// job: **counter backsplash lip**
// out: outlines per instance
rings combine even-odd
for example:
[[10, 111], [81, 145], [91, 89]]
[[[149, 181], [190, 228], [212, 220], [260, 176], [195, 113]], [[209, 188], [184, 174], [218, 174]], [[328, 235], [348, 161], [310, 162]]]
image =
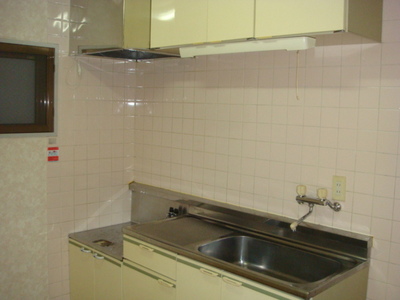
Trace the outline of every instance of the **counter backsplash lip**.
[[[228, 215], [230, 220], [221, 220], [230, 223], [233, 220], [237, 224], [244, 226], [250, 221], [254, 221], [253, 223], [273, 222], [292, 223], [295, 219], [269, 213], [250, 208], [242, 207], [201, 197], [183, 193], [133, 181], [128, 185], [132, 193], [132, 205], [131, 220], [136, 223], [143, 223], [137, 215], [137, 208], [144, 204], [148, 206], [150, 202], [157, 200], [161, 198], [168, 204], [174, 204], [183, 206], [189, 214], [197, 215], [211, 219], [216, 218], [220, 220]], [[348, 238], [358, 242], [366, 252], [363, 257], [370, 257], [370, 253], [373, 241], [373, 237], [368, 235], [327, 226], [317, 224], [307, 223], [299, 225], [299, 230], [314, 231], [324, 232], [327, 235], [331, 234], [337, 237]], [[152, 221], [164, 219], [155, 215], [147, 217]], [[292, 233], [291, 238], [295, 238], [300, 234]], [[242, 221], [245, 216], [251, 217]], [[147, 210], [145, 213], [151, 214]]]

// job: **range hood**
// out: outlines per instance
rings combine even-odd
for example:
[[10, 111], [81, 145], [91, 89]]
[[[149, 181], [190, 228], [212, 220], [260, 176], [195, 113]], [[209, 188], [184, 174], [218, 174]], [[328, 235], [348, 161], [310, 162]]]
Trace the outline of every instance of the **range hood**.
[[314, 47], [316, 42], [315, 38], [309, 37], [289, 37], [291, 38], [268, 39], [252, 40], [240, 42], [205, 44], [180, 48], [180, 54], [182, 58], [206, 55], [224, 54], [231, 53], [256, 52], [261, 51], [284, 50], [290, 51], [297, 50], [305, 50]]
[[151, 0], [70, 0], [70, 55], [88, 55], [121, 59], [140, 60], [174, 57], [193, 57], [203, 55], [278, 50], [304, 50], [315, 46], [315, 39], [310, 37], [298, 37], [274, 39], [264, 39], [260, 40], [254, 39], [238, 42], [215, 43], [196, 45], [187, 45], [180, 48], [150, 49], [151, 4]]
[[151, 0], [70, 0], [70, 55], [90, 55], [115, 58], [120, 59], [128, 59], [137, 60], [174, 57], [179, 57], [179, 49], [166, 49], [154, 51], [150, 49]]
[[142, 49], [138, 48], [134, 49], [112, 48], [102, 48], [104, 47], [96, 48], [90, 46], [86, 49], [85, 47], [79, 47], [79, 54], [111, 58], [133, 60], [144, 60], [160, 58], [179, 57], [179, 56], [175, 51], [171, 53], [149, 50], [151, 49]]

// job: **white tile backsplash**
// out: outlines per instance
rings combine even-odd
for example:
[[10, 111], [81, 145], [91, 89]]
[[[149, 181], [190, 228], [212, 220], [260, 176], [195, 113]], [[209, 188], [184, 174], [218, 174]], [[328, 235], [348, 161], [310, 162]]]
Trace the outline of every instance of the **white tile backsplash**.
[[[374, 299], [395, 299], [398, 294], [398, 283], [389, 282], [389, 273], [395, 273], [398, 262], [397, 252], [399, 239], [394, 232], [398, 227], [400, 202], [395, 194], [399, 173], [398, 145], [399, 119], [399, 54], [395, 50], [398, 43], [396, 29], [397, 19], [389, 12], [391, 21], [385, 23], [385, 42], [381, 44], [362, 44], [319, 47], [299, 54], [299, 90], [295, 89], [295, 53], [281, 52], [204, 57], [195, 60], [159, 61], [151, 69], [150, 64], [137, 64], [144, 80], [136, 86], [144, 87], [146, 98], [136, 97], [151, 106], [151, 110], [133, 111], [136, 117], [145, 117], [146, 123], [135, 123], [135, 176], [144, 182], [195, 194], [230, 203], [297, 218], [305, 212], [292, 199], [296, 183], [308, 184], [311, 196], [317, 187], [325, 186], [331, 191], [332, 174], [347, 176], [347, 198], [340, 215], [319, 208], [308, 221], [373, 235], [376, 241], [374, 249], [368, 297]], [[143, 130], [153, 137], [146, 142], [140, 137]], [[170, 155], [156, 155], [160, 151], [174, 153], [172, 165]], [[397, 7], [395, 1], [386, 1], [384, 5]], [[159, 94], [155, 103], [149, 95]]]

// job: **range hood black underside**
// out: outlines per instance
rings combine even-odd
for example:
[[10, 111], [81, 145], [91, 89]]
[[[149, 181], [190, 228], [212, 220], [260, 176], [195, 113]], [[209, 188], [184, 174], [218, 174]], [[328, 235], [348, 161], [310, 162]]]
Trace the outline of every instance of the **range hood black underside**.
[[123, 59], [138, 60], [144, 60], [162, 58], [168, 58], [179, 57], [179, 56], [174, 54], [160, 53], [156, 52], [139, 50], [121, 49], [115, 49], [117, 50], [97, 51], [85, 51], [81, 53], [88, 55], [104, 57], [113, 58]]

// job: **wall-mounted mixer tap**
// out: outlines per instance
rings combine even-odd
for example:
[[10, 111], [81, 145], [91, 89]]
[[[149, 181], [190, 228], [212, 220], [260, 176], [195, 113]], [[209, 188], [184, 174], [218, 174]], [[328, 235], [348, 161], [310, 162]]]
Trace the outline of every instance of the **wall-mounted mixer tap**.
[[295, 232], [297, 228], [297, 226], [305, 220], [313, 211], [314, 204], [310, 203], [308, 203], [309, 209], [308, 213], [306, 214], [298, 220], [290, 224], [290, 227], [293, 232]]
[[300, 204], [308, 203], [309, 209], [308, 213], [302, 217], [297, 221], [293, 222], [290, 227], [294, 233], [298, 225], [304, 221], [312, 212], [315, 204], [324, 206], [328, 206], [332, 209], [337, 212], [341, 210], [341, 204], [337, 202], [332, 202], [327, 199], [327, 191], [324, 187], [317, 190], [317, 198], [311, 198], [306, 196], [306, 186], [302, 185], [298, 185], [296, 188], [297, 195], [295, 200]]

